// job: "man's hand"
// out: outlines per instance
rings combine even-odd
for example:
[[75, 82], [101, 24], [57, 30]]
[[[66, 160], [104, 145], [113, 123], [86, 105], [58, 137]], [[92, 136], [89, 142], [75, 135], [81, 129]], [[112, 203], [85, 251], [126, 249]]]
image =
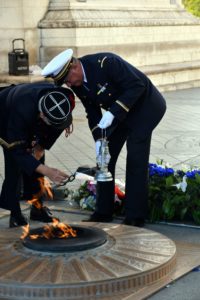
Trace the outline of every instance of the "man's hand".
[[47, 175], [52, 182], [59, 185], [59, 184], [63, 184], [67, 179], [69, 176], [65, 173], [64, 172], [54, 168], [49, 168], [49, 171]]
[[68, 175], [62, 171], [59, 170], [55, 168], [52, 168], [42, 164], [40, 164], [36, 169], [35, 171], [43, 175], [48, 177], [51, 181], [57, 185], [61, 185], [66, 181], [69, 176], [70, 175]]
[[104, 129], [105, 129], [111, 125], [113, 121], [114, 117], [114, 115], [110, 112], [108, 111], [104, 113], [103, 116], [100, 121], [98, 125], [99, 128]]
[[73, 131], [73, 122], [69, 127], [65, 128], [65, 137], [68, 137]]

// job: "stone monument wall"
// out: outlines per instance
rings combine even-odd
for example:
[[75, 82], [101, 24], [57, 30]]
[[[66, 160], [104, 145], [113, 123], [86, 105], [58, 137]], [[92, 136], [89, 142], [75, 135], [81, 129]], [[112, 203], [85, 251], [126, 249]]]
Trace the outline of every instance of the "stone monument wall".
[[0, 51], [1, 58], [0, 63], [0, 72], [8, 72], [8, 53], [12, 48], [12, 39], [17, 38], [24, 38], [26, 42], [26, 48], [29, 53], [30, 64], [37, 64], [42, 67], [53, 57], [61, 51], [69, 47], [73, 49], [76, 56], [80, 56], [90, 53], [109, 51], [117, 53], [149, 75], [154, 83], [162, 89], [166, 90], [185, 87], [200, 86], [200, 53], [199, 49], [200, 43], [200, 19], [193, 16], [185, 11], [182, 5], [182, 0], [83, 0], [0, 0], [0, 34], [1, 38]]
[[[43, 18], [48, 6], [50, 0], [0, 0], [0, 37], [1, 41], [0, 46], [0, 73], [8, 72], [8, 52], [12, 51], [12, 40], [18, 38], [23, 38], [25, 41], [25, 45], [26, 49], [29, 53], [29, 58], [30, 64], [38, 64], [40, 41], [39, 35], [38, 24], [39, 20]], [[21, 49], [22, 43], [20, 42], [16, 42], [16, 47]]]
[[200, 43], [200, 19], [194, 17], [185, 11], [180, 0], [108, 0], [50, 0], [48, 10], [44, 18], [39, 24], [41, 35], [40, 62], [43, 67], [54, 55], [67, 48], [72, 48], [77, 56], [81, 56], [85, 54], [106, 51], [116, 52], [138, 67], [144, 70], [152, 79], [155, 83], [165, 89], [172, 89], [172, 87], [182, 87], [189, 83], [193, 85], [200, 85], [200, 53], [199, 49]]

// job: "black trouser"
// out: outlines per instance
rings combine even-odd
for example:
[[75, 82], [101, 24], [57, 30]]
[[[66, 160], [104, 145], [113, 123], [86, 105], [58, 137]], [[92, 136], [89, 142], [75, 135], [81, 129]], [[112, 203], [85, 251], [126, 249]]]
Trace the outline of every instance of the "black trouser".
[[[126, 175], [125, 200], [125, 213], [126, 217], [131, 219], [138, 218], [144, 218], [147, 216], [148, 208], [148, 168], [150, 148], [151, 138], [151, 134], [144, 138], [137, 137], [134, 133], [134, 131], [129, 130], [120, 125], [113, 133], [110, 137], [109, 147], [111, 158], [109, 165], [109, 169], [115, 179], [115, 168], [118, 157], [123, 146], [126, 141], [127, 145]], [[96, 212], [101, 214], [108, 215], [112, 215], [114, 208], [114, 181], [109, 183], [108, 191], [113, 190], [113, 195], [109, 199], [100, 197], [100, 203], [97, 203], [96, 208]]]
[[[21, 197], [22, 185], [23, 184], [24, 188], [24, 192], [26, 193], [26, 200], [30, 200], [34, 194], [35, 194], [39, 191], [40, 187], [38, 183], [38, 178], [42, 176], [41, 174], [35, 172], [30, 176], [24, 175], [14, 159], [8, 150], [4, 150], [4, 160], [5, 164], [4, 167], [5, 171], [4, 178], [5, 178], [3, 182], [2, 189], [0, 197], [0, 207], [11, 211], [16, 214], [20, 213], [20, 206], [19, 201]], [[40, 160], [42, 164], [44, 161], [44, 157]], [[23, 181], [24, 179], [24, 185]]]
[[[39, 192], [41, 188], [40, 189], [40, 184], [39, 179], [44, 177], [42, 174], [35, 172], [30, 176], [29, 176], [25, 173], [23, 173], [22, 178], [23, 190], [23, 194], [22, 198], [25, 200], [29, 200], [32, 199], [33, 196]], [[40, 160], [40, 161], [43, 165], [45, 162], [45, 154]]]
[[2, 189], [0, 197], [0, 207], [9, 210], [13, 211], [20, 212], [20, 207], [19, 203], [21, 188], [21, 171], [16, 162], [11, 155], [8, 150], [3, 150], [4, 154], [4, 178], [5, 178], [3, 182]]

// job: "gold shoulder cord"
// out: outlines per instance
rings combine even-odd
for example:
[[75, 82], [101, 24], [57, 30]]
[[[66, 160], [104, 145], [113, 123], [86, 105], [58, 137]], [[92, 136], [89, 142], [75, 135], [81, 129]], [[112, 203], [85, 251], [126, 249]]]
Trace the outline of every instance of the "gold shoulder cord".
[[17, 146], [25, 143], [25, 141], [21, 140], [23, 141], [16, 141], [12, 143], [8, 143], [4, 140], [1, 138], [0, 139], [0, 145], [7, 149], [11, 149]]

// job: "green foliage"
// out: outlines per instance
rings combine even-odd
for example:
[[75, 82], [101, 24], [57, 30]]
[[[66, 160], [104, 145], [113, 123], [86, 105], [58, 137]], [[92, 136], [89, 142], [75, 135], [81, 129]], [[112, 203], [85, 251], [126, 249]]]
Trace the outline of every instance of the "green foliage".
[[200, 17], [200, 0], [183, 0], [183, 3], [186, 9], [191, 13], [196, 16]]
[[[163, 220], [168, 221], [172, 220], [181, 221], [193, 221], [197, 224], [200, 224], [200, 175], [195, 170], [191, 177], [191, 173], [188, 173], [188, 178], [183, 171], [177, 171], [173, 174], [165, 176], [154, 175], [150, 177], [149, 190], [149, 218], [151, 222]], [[180, 188], [178, 189], [176, 185], [182, 183], [184, 175], [187, 185], [185, 192]]]

